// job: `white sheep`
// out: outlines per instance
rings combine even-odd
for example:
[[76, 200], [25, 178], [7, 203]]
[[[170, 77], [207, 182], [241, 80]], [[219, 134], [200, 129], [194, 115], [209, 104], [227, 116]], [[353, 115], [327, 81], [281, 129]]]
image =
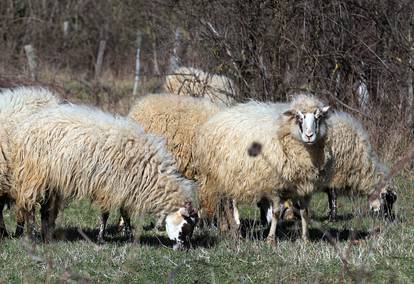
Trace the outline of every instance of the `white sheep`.
[[[220, 112], [215, 115], [200, 127], [197, 136], [195, 152], [197, 164], [201, 177], [201, 186], [199, 195], [208, 195], [208, 200], [217, 200], [224, 196], [232, 198], [237, 202], [256, 201], [263, 197], [270, 199], [275, 204], [279, 204], [281, 199], [296, 198], [301, 201], [302, 233], [303, 239], [308, 240], [308, 218], [306, 209], [318, 183], [320, 170], [325, 166], [327, 151], [325, 141], [327, 129], [325, 121], [325, 115], [329, 108], [324, 106], [320, 101], [310, 96], [301, 95], [296, 97], [292, 102], [289, 109], [281, 114], [275, 105], [255, 102], [239, 105]], [[272, 223], [268, 238], [268, 242], [274, 243], [277, 223], [277, 210], [273, 210]], [[247, 155], [249, 149], [252, 156]]]
[[[157, 136], [146, 134], [140, 125], [130, 119], [112, 115], [90, 108], [66, 104], [46, 109], [32, 115], [22, 122], [19, 130], [13, 133], [14, 147], [14, 164], [12, 194], [16, 201], [16, 206], [24, 210], [27, 216], [29, 231], [33, 220], [32, 212], [37, 202], [44, 202], [47, 191], [52, 191], [52, 195], [62, 196], [64, 200], [89, 198], [103, 213], [98, 241], [103, 241], [108, 213], [111, 209], [121, 208], [130, 215], [135, 216], [150, 213], [157, 215], [165, 215], [174, 214], [168, 220], [167, 226], [170, 237], [180, 243], [192, 233], [193, 224], [191, 219], [194, 214], [191, 205], [195, 187], [194, 183], [184, 178], [178, 171], [173, 156], [164, 149], [164, 140]], [[50, 232], [44, 232], [44, 236], [49, 236]]]
[[192, 155], [195, 137], [197, 129], [213, 115], [220, 111], [221, 107], [213, 103], [206, 98], [198, 98], [174, 95], [175, 94], [149, 94], [137, 100], [132, 107], [128, 116], [134, 119], [143, 127], [146, 132], [153, 133], [163, 137], [166, 141], [166, 147], [173, 155], [177, 161], [179, 170], [189, 179], [193, 179], [195, 174], [193, 167], [193, 157]]
[[[0, 96], [0, 122], [1, 126], [0, 131], [0, 145], [1, 149], [0, 158], [0, 236], [4, 236], [8, 235], [7, 231], [4, 224], [3, 215], [3, 210], [5, 205], [9, 198], [10, 186], [9, 178], [11, 174], [10, 171], [11, 166], [10, 163], [11, 157], [10, 134], [11, 132], [19, 129], [21, 123], [25, 118], [38, 111], [44, 108], [57, 105], [61, 101], [58, 96], [47, 89], [38, 87], [18, 87], [13, 89], [2, 89]], [[17, 216], [18, 226], [16, 230], [16, 234], [22, 231], [23, 220], [21, 220], [21, 216]]]
[[[149, 94], [137, 100], [132, 107], [128, 115], [138, 122], [143, 127], [146, 132], [156, 134], [163, 137], [166, 142], [166, 147], [173, 155], [177, 162], [179, 171], [183, 173], [186, 178], [191, 179], [195, 179], [196, 172], [194, 166], [193, 148], [195, 143], [195, 136], [198, 128], [213, 115], [222, 109], [222, 107], [212, 102], [207, 98], [200, 98], [170, 94]], [[164, 216], [158, 219], [156, 226], [160, 228], [164, 220]], [[118, 227], [122, 226], [121, 221]]]
[[[328, 200], [330, 211], [328, 216], [332, 219], [337, 219], [337, 205], [336, 198], [337, 194], [368, 196], [370, 209], [392, 219], [392, 208], [397, 196], [391, 189], [392, 186], [388, 185], [381, 189], [381, 193], [379, 197], [373, 195], [375, 186], [383, 176], [387, 175], [388, 171], [387, 167], [379, 162], [376, 154], [371, 145], [368, 134], [359, 121], [347, 113], [340, 111], [336, 111], [331, 114], [327, 120], [329, 130], [327, 136], [330, 147], [330, 161], [322, 173], [319, 190], [325, 191], [328, 195]], [[261, 207], [262, 215], [268, 210], [269, 204], [264, 202]]]
[[330, 217], [335, 220], [337, 214], [336, 197], [338, 193], [347, 195], [354, 194], [368, 196], [371, 210], [382, 213], [390, 217], [393, 204], [396, 199], [396, 194], [391, 190], [390, 185], [382, 188], [380, 198], [371, 197], [375, 186], [383, 176], [387, 175], [388, 171], [387, 167], [379, 162], [377, 155], [372, 147], [367, 133], [359, 121], [345, 112], [337, 111], [331, 115], [327, 121], [330, 131], [327, 138], [330, 140], [332, 159], [331, 169], [325, 171], [326, 177], [324, 181], [323, 186], [329, 197]]
[[233, 105], [235, 102], [235, 89], [233, 81], [227, 77], [215, 74], [211, 74], [195, 68], [187, 67], [181, 67], [176, 69], [173, 74], [167, 76], [163, 88], [166, 91], [178, 95], [200, 97], [207, 97], [214, 103], [226, 106]]

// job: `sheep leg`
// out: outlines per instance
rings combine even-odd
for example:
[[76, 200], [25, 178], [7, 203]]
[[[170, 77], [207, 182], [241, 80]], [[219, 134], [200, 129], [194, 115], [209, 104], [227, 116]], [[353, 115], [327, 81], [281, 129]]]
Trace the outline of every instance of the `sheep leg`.
[[233, 212], [233, 219], [229, 221], [231, 225], [231, 230], [235, 237], [238, 238], [240, 237], [240, 224], [241, 224], [239, 212], [237, 207], [237, 203], [236, 200], [232, 199], [232, 203], [231, 201]]
[[122, 216], [122, 212], [118, 220], [117, 225], [117, 231], [120, 232], [124, 229], [124, 224], [125, 226], [124, 220]]
[[1, 197], [0, 198], [0, 239], [4, 237], [8, 237], [8, 233], [6, 229], [5, 222], [4, 224], [3, 211], [5, 206], [7, 202], [7, 197], [3, 196]]
[[218, 223], [219, 231], [222, 233], [232, 230], [233, 226], [232, 227], [233, 219], [233, 210], [231, 209], [232, 205], [232, 200], [226, 197], [226, 198], [221, 199], [219, 204], [217, 221]]
[[44, 202], [41, 206], [40, 212], [41, 216], [41, 232], [42, 238], [44, 243], [49, 243], [50, 239], [49, 228], [49, 217], [48, 217], [50, 209], [50, 197], [48, 200]]
[[25, 214], [27, 226], [27, 233], [30, 240], [34, 242], [36, 240], [35, 225], [35, 217], [34, 210], [29, 210], [31, 211], [26, 211]]
[[241, 223], [240, 218], [239, 212], [238, 210], [236, 201], [233, 198], [232, 203], [233, 209], [234, 221], [236, 225], [237, 229], [239, 227]]
[[271, 201], [264, 197], [262, 197], [260, 201], [257, 204], [257, 205], [260, 209], [260, 218], [262, 226], [267, 226], [269, 222], [268, 221], [268, 217], [269, 211], [272, 212], [272, 206]]
[[52, 239], [53, 233], [55, 226], [55, 221], [57, 217], [58, 213], [60, 199], [58, 195], [52, 194], [54, 195], [50, 195], [48, 199], [42, 204], [40, 212], [41, 214], [41, 230], [42, 238], [45, 243], [47, 243]]
[[125, 234], [131, 242], [134, 239], [132, 231], [131, 222], [129, 215], [126, 209], [124, 208], [120, 208], [120, 211], [121, 217], [123, 220], [124, 226], [123, 224]]
[[109, 217], [109, 212], [103, 212], [100, 217], [100, 227], [97, 241], [98, 241], [99, 244], [103, 244], [104, 242], [104, 237], [106, 229], [107, 223], [107, 221]]
[[302, 227], [302, 238], [304, 242], [308, 242], [309, 240], [309, 233], [308, 229], [309, 221], [309, 211], [308, 207], [310, 202], [310, 198], [305, 198], [302, 203], [301, 201], [300, 211]]
[[333, 221], [335, 221], [337, 218], [337, 195], [335, 189], [331, 188], [330, 187], [327, 191], [328, 196], [329, 208], [330, 210], [329, 215], [329, 219]]
[[14, 237], [17, 238], [21, 237], [23, 235], [25, 222], [23, 221], [18, 221], [17, 223], [15, 232]]
[[[279, 210], [278, 206], [273, 206], [272, 211], [272, 217], [270, 229], [266, 242], [273, 246], [277, 245], [276, 244], [276, 233], [279, 216]], [[272, 200], [273, 204], [280, 204], [280, 198], [278, 197], [273, 197]]]
[[63, 200], [62, 196], [58, 195], [54, 195], [53, 203], [51, 213], [49, 216], [49, 227], [52, 231], [52, 235], [54, 231], [56, 226], [56, 220]]
[[164, 231], [165, 229], [165, 220], [166, 216], [164, 215], [163, 215], [158, 218], [157, 219], [156, 223], [155, 224], [155, 229], [158, 231]]

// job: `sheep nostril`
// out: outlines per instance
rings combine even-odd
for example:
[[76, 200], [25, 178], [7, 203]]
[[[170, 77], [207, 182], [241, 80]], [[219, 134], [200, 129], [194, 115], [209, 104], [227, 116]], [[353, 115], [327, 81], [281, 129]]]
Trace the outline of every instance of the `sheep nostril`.
[[306, 134], [306, 137], [309, 139], [313, 137], [313, 133], [309, 134]]

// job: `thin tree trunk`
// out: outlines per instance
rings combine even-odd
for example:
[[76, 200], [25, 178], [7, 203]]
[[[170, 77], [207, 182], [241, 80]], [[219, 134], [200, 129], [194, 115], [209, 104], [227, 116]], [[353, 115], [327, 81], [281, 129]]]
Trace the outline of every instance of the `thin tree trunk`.
[[135, 74], [133, 92], [133, 96], [136, 96], [138, 91], [140, 75], [140, 53], [142, 41], [142, 34], [139, 30], [137, 33], [136, 46], [137, 44], [136, 55]]
[[410, 23], [408, 36], [409, 48], [409, 53], [408, 76], [407, 80], [408, 90], [408, 96], [407, 100], [408, 106], [407, 110], [408, 110], [407, 122], [409, 126], [414, 126], [414, 117], [413, 113], [414, 105], [414, 100], [413, 79], [414, 57], [414, 42], [412, 36], [413, 38], [414, 20], [414, 15], [411, 15], [411, 19]]
[[173, 73], [181, 64], [180, 65], [181, 62], [178, 53], [178, 51], [180, 47], [182, 35], [181, 33], [181, 29], [178, 27], [177, 26], [175, 33], [175, 37], [173, 49], [173, 53], [171, 56], [170, 60], [169, 73]]
[[64, 21], [63, 24], [63, 35], [64, 39], [67, 39], [69, 31], [69, 21]]
[[97, 59], [95, 66], [95, 80], [98, 80], [100, 76], [102, 70], [102, 66], [103, 62], [104, 54], [106, 46], [106, 40], [101, 40], [99, 44], [98, 54]]
[[153, 52], [153, 70], [154, 74], [158, 76], [160, 75], [160, 71], [158, 63], [158, 57], [156, 41], [155, 37], [152, 44]]
[[24, 48], [28, 62], [30, 74], [32, 80], [37, 80], [37, 62], [34, 48], [33, 47], [30, 43], [29, 45], [25, 45]]

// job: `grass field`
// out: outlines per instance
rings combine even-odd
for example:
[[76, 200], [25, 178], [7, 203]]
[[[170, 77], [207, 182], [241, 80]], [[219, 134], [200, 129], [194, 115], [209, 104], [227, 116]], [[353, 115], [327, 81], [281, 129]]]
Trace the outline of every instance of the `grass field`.
[[[86, 202], [74, 202], [58, 217], [58, 228], [55, 241], [46, 245], [40, 244], [34, 245], [23, 239], [7, 239], [0, 242], [0, 283], [76, 282], [161, 283], [227, 283], [324, 282], [348, 282], [359, 281], [373, 283], [414, 283], [414, 199], [413, 194], [414, 182], [401, 178], [397, 178], [398, 196], [396, 211], [397, 217], [395, 222], [387, 224], [380, 220], [369, 217], [362, 209], [366, 203], [365, 199], [359, 199], [339, 198], [339, 211], [342, 218], [337, 222], [328, 222], [325, 218], [327, 210], [327, 203], [325, 195], [317, 193], [312, 202], [311, 242], [307, 244], [301, 243], [298, 223], [288, 221], [284, 223], [278, 235], [278, 246], [274, 249], [262, 241], [263, 229], [252, 221], [259, 219], [256, 208], [246, 206], [242, 208], [243, 228], [243, 237], [239, 238], [219, 235], [215, 230], [197, 229], [193, 242], [193, 249], [186, 251], [173, 251], [165, 233], [145, 228], [142, 232], [139, 244], [127, 242], [113, 230], [109, 234], [105, 245], [99, 246], [94, 243], [98, 225], [98, 212]], [[9, 230], [14, 227], [13, 219], [6, 210], [7, 225]], [[117, 214], [112, 214], [110, 221], [113, 225], [116, 221]], [[151, 219], [146, 219], [143, 227], [149, 227]], [[90, 240], [86, 239], [79, 232], [80, 228]]]

